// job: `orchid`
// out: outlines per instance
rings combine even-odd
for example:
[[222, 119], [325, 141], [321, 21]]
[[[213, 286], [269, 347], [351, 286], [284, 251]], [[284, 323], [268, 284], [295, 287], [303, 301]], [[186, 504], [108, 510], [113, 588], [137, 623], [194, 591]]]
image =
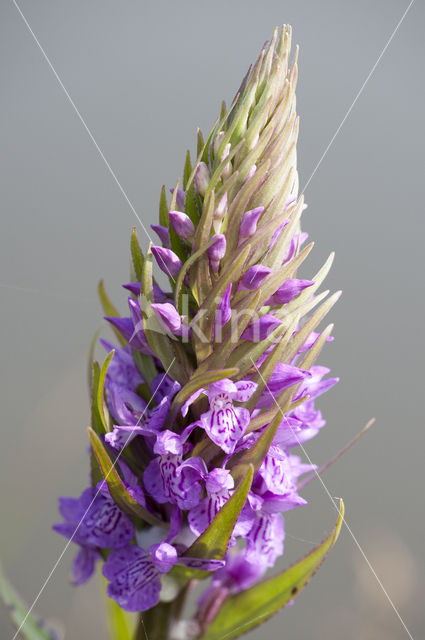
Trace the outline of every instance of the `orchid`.
[[[141, 612], [135, 631], [128, 620], [122, 636], [158, 640], [234, 638], [258, 625], [293, 600], [314, 573], [338, 537], [343, 517], [343, 505], [336, 525], [327, 539], [306, 558], [271, 580], [265, 574], [284, 552], [285, 521], [291, 510], [307, 504], [300, 492], [300, 478], [317, 467], [292, 450], [317, 435], [326, 423], [314, 402], [337, 382], [316, 360], [331, 336], [332, 325], [316, 330], [339, 296], [317, 293], [331, 266], [332, 256], [310, 280], [297, 276], [312, 248], [299, 224], [305, 205], [299, 193], [295, 151], [299, 125], [295, 109], [297, 55], [290, 64], [291, 28], [286, 26], [276, 31], [245, 78], [228, 111], [225, 106], [207, 138], [198, 132], [196, 160], [187, 153], [182, 182], [161, 193], [158, 224], [151, 225], [160, 242], [142, 251], [135, 228], [131, 236], [131, 281], [125, 285], [129, 315], [120, 317], [101, 284], [99, 291], [105, 314], [116, 341], [100, 340], [108, 354], [103, 365], [93, 362], [91, 381], [90, 484], [79, 499], [61, 498], [60, 509], [64, 522], [54, 528], [80, 547], [73, 567], [73, 581], [78, 585], [92, 576], [96, 562], [102, 562], [107, 594], [123, 612]], [[185, 619], [185, 599], [195, 581], [206, 586], [193, 619]], [[259, 616], [251, 611], [252, 598], [261, 605]]]

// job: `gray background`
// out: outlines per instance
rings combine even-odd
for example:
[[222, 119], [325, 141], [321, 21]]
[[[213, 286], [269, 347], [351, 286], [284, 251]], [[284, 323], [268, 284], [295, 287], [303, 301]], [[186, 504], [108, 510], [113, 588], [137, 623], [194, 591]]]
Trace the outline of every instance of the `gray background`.
[[[424, 137], [423, 39], [424, 5], [416, 1], [306, 191], [304, 228], [317, 243], [307, 276], [335, 249], [337, 258], [327, 286], [345, 293], [332, 314], [337, 338], [322, 357], [342, 381], [321, 403], [329, 425], [307, 448], [312, 458], [321, 464], [355, 434], [372, 415], [378, 419], [373, 431], [323, 478], [332, 495], [345, 497], [348, 523], [415, 638], [423, 637], [424, 623], [423, 374], [423, 159]], [[32, 601], [65, 545], [49, 528], [57, 518], [56, 496], [78, 494], [88, 479], [86, 362], [89, 340], [102, 318], [95, 291], [98, 278], [104, 277], [111, 295], [124, 311], [125, 296], [118, 286], [127, 281], [129, 233], [135, 219], [12, 3], [3, 0], [0, 11], [1, 161], [1, 211], [0, 266], [2, 383], [1, 387], [0, 554], [6, 570], [28, 602]], [[298, 109], [301, 116], [299, 167], [302, 185], [308, 178], [405, 9], [407, 1], [323, 0], [179, 2], [24, 0], [19, 4], [144, 222], [155, 222], [161, 183], [171, 186], [182, 169], [186, 147], [194, 147], [196, 125], [206, 131], [214, 120], [222, 98], [231, 99], [247, 67], [277, 24], [291, 22], [301, 47]], [[346, 529], [337, 546], [314, 580], [292, 606], [251, 634], [252, 638], [402, 639], [408, 637]], [[39, 599], [37, 610], [64, 622], [68, 640], [105, 637], [99, 581], [75, 590], [66, 581], [73, 554], [68, 551]], [[335, 522], [335, 509], [318, 481], [305, 491], [309, 506], [287, 515], [286, 563], [302, 555], [325, 536]], [[12, 628], [0, 612], [0, 640], [11, 640]]]

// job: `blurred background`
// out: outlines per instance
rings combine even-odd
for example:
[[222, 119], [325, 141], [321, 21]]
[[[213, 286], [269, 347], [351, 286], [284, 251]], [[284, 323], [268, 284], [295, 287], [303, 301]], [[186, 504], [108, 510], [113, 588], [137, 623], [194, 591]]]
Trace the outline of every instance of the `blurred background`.
[[[423, 217], [424, 5], [415, 2], [307, 188], [303, 227], [317, 243], [304, 277], [312, 274], [333, 249], [337, 257], [326, 287], [345, 291], [331, 315], [337, 337], [320, 358], [342, 381], [319, 403], [329, 424], [307, 447], [310, 457], [320, 465], [346, 443], [373, 415], [378, 420], [370, 433], [323, 477], [331, 495], [345, 498], [348, 524], [415, 640], [424, 636], [424, 500], [423, 455], [425, 444], [423, 410], [424, 302]], [[136, 220], [11, 1], [0, 6], [0, 81], [1, 85], [0, 144], [1, 217], [0, 252], [1, 341], [0, 556], [7, 573], [27, 601], [31, 604], [66, 543], [52, 531], [59, 495], [78, 495], [87, 484], [88, 468], [86, 427], [89, 417], [86, 371], [89, 342], [102, 317], [96, 294], [97, 281], [103, 276], [111, 297], [124, 312], [126, 295], [119, 285], [128, 280], [129, 237]], [[155, 222], [161, 184], [171, 187], [182, 172], [186, 148], [194, 149], [196, 126], [207, 133], [218, 112], [222, 97], [230, 102], [247, 68], [276, 24], [292, 23], [295, 43], [300, 43], [298, 106], [301, 121], [298, 154], [301, 186], [306, 183], [407, 6], [407, 0], [263, 0], [148, 2], [97, 0], [19, 0], [20, 7], [145, 225]], [[407, 634], [346, 528], [339, 543], [313, 581], [291, 606], [248, 636], [254, 640], [295, 639], [404, 640]], [[68, 573], [74, 550], [68, 549], [35, 607], [40, 614], [62, 621], [68, 640], [106, 637], [100, 580], [76, 590], [69, 586]], [[328, 534], [336, 518], [334, 507], [319, 482], [304, 491], [310, 505], [286, 515], [286, 551], [279, 568], [300, 557]], [[0, 639], [11, 640], [14, 632], [0, 606]]]

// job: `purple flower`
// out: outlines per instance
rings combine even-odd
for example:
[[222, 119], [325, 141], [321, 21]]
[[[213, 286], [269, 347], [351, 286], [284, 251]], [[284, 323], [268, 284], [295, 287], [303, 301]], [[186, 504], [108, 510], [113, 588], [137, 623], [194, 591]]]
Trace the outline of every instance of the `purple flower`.
[[181, 388], [180, 383], [172, 379], [164, 373], [159, 373], [153, 380], [151, 385], [152, 401], [158, 404], [166, 397], [170, 402], [174, 396]]
[[311, 373], [294, 366], [283, 363], [278, 363], [275, 368], [268, 381], [267, 386], [260, 398], [257, 404], [257, 408], [271, 407], [275, 402], [275, 397], [279, 395], [282, 391], [298, 383], [311, 378]]
[[322, 378], [330, 372], [329, 368], [322, 366], [311, 366], [309, 374], [304, 380], [303, 383], [300, 387], [295, 398], [296, 399], [300, 398], [305, 395], [308, 395], [310, 399], [316, 398], [324, 393], [334, 386], [339, 380], [339, 378], [327, 378], [323, 380]]
[[299, 476], [315, 468], [313, 465], [308, 465], [302, 464], [298, 456], [290, 455], [283, 450], [278, 444], [272, 444], [259, 470], [256, 480], [256, 490], [261, 494], [269, 493], [280, 496], [285, 496], [287, 504], [283, 510], [287, 511], [292, 503], [295, 506], [300, 506], [300, 497], [296, 495], [297, 489], [297, 480]]
[[65, 522], [54, 525], [53, 529], [57, 532], [72, 540], [81, 547], [74, 561], [72, 572], [73, 584], [82, 584], [90, 578], [94, 570], [95, 563], [99, 556], [97, 548], [117, 548], [127, 545], [132, 539], [134, 535], [134, 526], [130, 518], [120, 510], [112, 499], [93, 487], [85, 490], [79, 498], [63, 497], [59, 499], [59, 510]]
[[[188, 521], [191, 531], [198, 536], [201, 535], [211, 522], [215, 516], [232, 494], [234, 487], [234, 481], [229, 470], [222, 468], [215, 468], [207, 474], [204, 478], [205, 483], [206, 497], [201, 500], [198, 505], [191, 509], [188, 514]], [[231, 545], [235, 542], [237, 536], [246, 534], [251, 529], [253, 518], [253, 511], [247, 504], [242, 511], [233, 532]]]
[[172, 250], [165, 248], [157, 246], [152, 246], [152, 253], [154, 256], [159, 267], [167, 276], [171, 276], [172, 278], [177, 279], [179, 274], [182, 267], [182, 263], [180, 259]]
[[267, 267], [260, 264], [250, 267], [244, 275], [241, 281], [239, 289], [243, 290], [253, 290], [258, 288], [266, 277], [271, 273], [271, 269]]
[[170, 241], [168, 228], [164, 226], [158, 225], [151, 225], [152, 230], [157, 234], [164, 247], [169, 249], [170, 247]]
[[308, 237], [308, 233], [302, 231], [300, 234], [293, 236], [289, 247], [283, 259], [283, 263], [285, 263], [292, 259], [295, 255], [297, 250], [301, 247]]
[[101, 559], [100, 553], [94, 549], [86, 547], [81, 547], [77, 552], [72, 565], [71, 572], [71, 581], [74, 586], [78, 586], [86, 583], [94, 573], [96, 562]]
[[[315, 343], [320, 336], [321, 334], [317, 332], [313, 331], [312, 331], [302, 346], [299, 350], [299, 354], [309, 350]], [[334, 338], [333, 336], [328, 336], [326, 340], [326, 342], [331, 342], [335, 339]], [[296, 332], [293, 334], [296, 335]]]
[[175, 547], [165, 541], [158, 543], [149, 547], [149, 553], [137, 546], [130, 546], [112, 551], [109, 555], [103, 567], [103, 574], [109, 581], [107, 592], [108, 596], [112, 598], [125, 610], [131, 612], [139, 612], [149, 609], [158, 603], [161, 589], [161, 575], [169, 572], [176, 563], [203, 570], [213, 571], [223, 566], [224, 562], [220, 560], [207, 560], [200, 558], [178, 557]]
[[155, 314], [164, 330], [176, 335], [180, 335], [181, 333], [182, 324], [181, 317], [176, 309], [173, 304], [166, 302], [168, 303], [155, 303], [151, 304], [151, 308], [154, 310]]
[[264, 314], [249, 325], [244, 331], [241, 336], [242, 339], [257, 342], [263, 340], [273, 332], [278, 326], [282, 324], [282, 321], [270, 314]]
[[107, 386], [107, 392], [106, 394], [108, 407], [112, 416], [118, 424], [125, 425], [135, 425], [139, 423], [145, 424], [147, 417], [147, 403], [135, 392], [121, 385], [110, 382]]
[[149, 408], [147, 403], [136, 394], [124, 389], [115, 387], [111, 385], [109, 392], [109, 403], [111, 406], [111, 412], [122, 424], [114, 424], [113, 431], [105, 434], [105, 441], [117, 450], [120, 450], [131, 442], [137, 435], [148, 437], [155, 436], [158, 431], [162, 428], [169, 412], [172, 396], [168, 395], [161, 398], [157, 392], [158, 405], [153, 408]]
[[263, 206], [245, 212], [242, 217], [239, 229], [239, 244], [241, 244], [245, 239], [254, 235], [256, 231], [257, 227], [257, 223], [260, 216], [264, 210]]
[[226, 557], [226, 566], [218, 570], [214, 575], [211, 587], [203, 599], [214, 592], [214, 590], [223, 587], [228, 589], [231, 594], [247, 589], [257, 582], [265, 574], [266, 568], [262, 563], [258, 563], [255, 558], [249, 557], [255, 561], [248, 560], [246, 550], [236, 551], [231, 549]]
[[136, 301], [134, 298], [128, 297], [128, 304], [130, 311], [130, 318], [110, 317], [104, 318], [111, 324], [118, 329], [123, 336], [129, 343], [132, 348], [146, 354], [151, 354], [151, 351], [147, 343], [143, 329], [143, 324], [139, 301]]
[[195, 228], [193, 223], [189, 216], [183, 212], [177, 211], [170, 211], [168, 214], [172, 226], [175, 232], [182, 238], [188, 240], [192, 240], [195, 232]]
[[[185, 195], [186, 197], [185, 191], [181, 189], [177, 189], [176, 203], [179, 210], [184, 211], [185, 205]], [[174, 194], [175, 189], [171, 188], [170, 190], [171, 194]]]
[[152, 460], [148, 465], [143, 474], [143, 480], [145, 488], [160, 505], [169, 502], [176, 505], [183, 510], [191, 509], [199, 502], [202, 490], [199, 480], [207, 471], [204, 461], [196, 456], [184, 461], [182, 459], [185, 447], [185, 435], [180, 436], [166, 429], [158, 434], [154, 448], [154, 452], [160, 455]]
[[[161, 303], [169, 301], [169, 297], [167, 295], [158, 285], [154, 284], [153, 287], [153, 292], [154, 302]], [[135, 283], [129, 283], [122, 286], [129, 291], [138, 298], [141, 294], [141, 285], [140, 281]]]
[[192, 532], [198, 536], [201, 535], [221, 508], [231, 495], [231, 491], [234, 487], [234, 481], [229, 470], [217, 468], [214, 469], [205, 476], [205, 487], [207, 495], [193, 508], [189, 511], [188, 518], [189, 525]]
[[245, 557], [247, 561], [252, 564], [256, 564], [265, 570], [273, 566], [277, 558], [283, 554], [284, 529], [283, 519], [280, 513], [266, 513], [260, 512], [255, 519], [251, 529], [246, 538], [246, 553]]
[[180, 384], [170, 379], [164, 372], [155, 377], [151, 386], [152, 397], [150, 401], [157, 404], [153, 408], [137, 394], [122, 386], [110, 383], [107, 389], [107, 396], [108, 406], [112, 415], [121, 424], [115, 424], [113, 430], [105, 435], [105, 440], [113, 447], [119, 450], [131, 442], [134, 437], [138, 435], [150, 437], [162, 428], [169, 411], [172, 399], [180, 388]]
[[[107, 592], [108, 596], [112, 598], [125, 610], [130, 612], [145, 611], [158, 603], [161, 588], [160, 575], [169, 571], [177, 559], [177, 553], [174, 547], [164, 542], [158, 550], [152, 555], [137, 546], [130, 546], [112, 551], [109, 555], [103, 567], [103, 574], [109, 581]], [[164, 572], [164, 565], [167, 567]]]
[[[233, 453], [236, 444], [242, 436], [249, 423], [250, 415], [246, 408], [234, 406], [233, 401], [246, 402], [258, 386], [250, 381], [240, 381], [235, 383], [227, 378], [211, 384], [207, 393], [210, 406], [209, 411], [201, 415], [198, 425], [204, 428], [211, 440], [221, 447], [225, 453]], [[206, 393], [202, 388], [197, 394]], [[182, 409], [182, 413], [187, 409], [187, 404]], [[193, 396], [188, 402], [193, 402], [195, 398]]]
[[101, 338], [100, 342], [107, 351], [116, 350], [109, 365], [106, 378], [106, 386], [113, 384], [131, 389], [135, 389], [140, 384], [144, 381], [140, 373], [134, 363], [130, 346], [119, 348], [108, 341]]
[[211, 237], [215, 240], [214, 244], [208, 248], [207, 252], [212, 270], [216, 274], [218, 271], [220, 261], [224, 256], [226, 252], [226, 237], [222, 234], [217, 234]]
[[304, 289], [314, 285], [313, 281], [297, 279], [293, 278], [285, 281], [277, 291], [266, 302], [267, 305], [275, 305], [288, 303], [298, 296]]
[[[285, 416], [285, 420], [283, 420], [278, 430], [279, 443], [287, 447], [297, 446], [313, 438], [326, 423], [323, 419], [320, 411], [315, 409], [314, 403], [314, 399], [309, 399], [295, 409], [290, 416]], [[298, 425], [295, 427], [290, 427], [294, 422]]]

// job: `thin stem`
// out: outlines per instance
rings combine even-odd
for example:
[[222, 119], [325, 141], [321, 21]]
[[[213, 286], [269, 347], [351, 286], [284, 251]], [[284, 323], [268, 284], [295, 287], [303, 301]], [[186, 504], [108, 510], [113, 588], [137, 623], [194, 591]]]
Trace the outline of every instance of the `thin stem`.
[[375, 422], [375, 418], [372, 418], [359, 433], [340, 450], [337, 454], [318, 469], [314, 471], [305, 478], [298, 483], [297, 490], [300, 491], [306, 487], [311, 481], [315, 479], [319, 476], [325, 471], [333, 464], [356, 443], [370, 428]]

